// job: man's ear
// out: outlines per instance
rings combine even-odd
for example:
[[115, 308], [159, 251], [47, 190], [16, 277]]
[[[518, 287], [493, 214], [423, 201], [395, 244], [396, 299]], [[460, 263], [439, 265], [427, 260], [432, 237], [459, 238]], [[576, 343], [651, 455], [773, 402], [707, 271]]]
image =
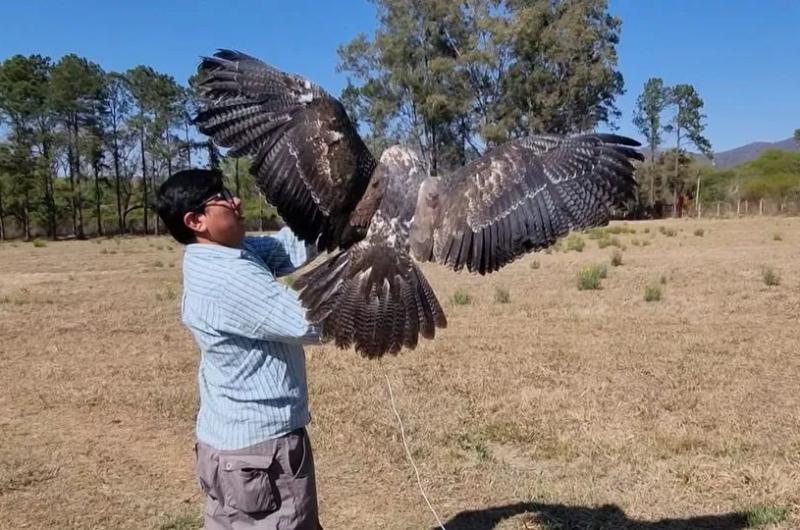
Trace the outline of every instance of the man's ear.
[[196, 233], [202, 233], [206, 231], [205, 215], [201, 213], [195, 212], [188, 212], [184, 214], [183, 221], [186, 226]]

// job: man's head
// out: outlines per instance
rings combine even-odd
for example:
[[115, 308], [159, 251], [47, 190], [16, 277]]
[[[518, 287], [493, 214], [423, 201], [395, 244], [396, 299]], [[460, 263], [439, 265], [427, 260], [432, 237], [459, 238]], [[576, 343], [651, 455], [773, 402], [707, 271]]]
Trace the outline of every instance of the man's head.
[[222, 174], [217, 170], [190, 169], [178, 172], [169, 177], [160, 187], [157, 194], [156, 207], [159, 215], [175, 239], [181, 243], [186, 244], [197, 242], [218, 244], [230, 247], [239, 247], [244, 235], [244, 226], [240, 208], [242, 202], [224, 187]]

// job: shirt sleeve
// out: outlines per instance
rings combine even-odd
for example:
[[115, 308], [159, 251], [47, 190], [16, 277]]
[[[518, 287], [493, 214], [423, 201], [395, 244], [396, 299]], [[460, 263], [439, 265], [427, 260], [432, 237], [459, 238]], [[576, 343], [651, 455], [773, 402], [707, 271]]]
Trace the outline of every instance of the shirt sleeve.
[[259, 257], [276, 276], [283, 276], [291, 273], [316, 257], [317, 253], [315, 245], [307, 245], [297, 237], [288, 227], [284, 227], [277, 233], [271, 236], [252, 236], [245, 238], [245, 245]]
[[241, 265], [241, 269], [231, 276], [225, 287], [226, 291], [222, 297], [222, 331], [257, 340], [301, 344], [319, 343], [320, 329], [306, 321], [305, 312], [295, 292], [279, 282], [266, 270], [253, 263]]

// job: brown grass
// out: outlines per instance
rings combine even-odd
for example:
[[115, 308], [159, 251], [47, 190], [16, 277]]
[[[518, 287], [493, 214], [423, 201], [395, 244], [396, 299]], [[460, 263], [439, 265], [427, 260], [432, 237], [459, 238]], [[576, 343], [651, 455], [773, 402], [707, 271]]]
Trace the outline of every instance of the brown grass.
[[[487, 279], [428, 266], [423, 267], [443, 303], [460, 289], [470, 293], [471, 305], [447, 304], [449, 327], [414, 350], [384, 361], [427, 493], [449, 529], [650, 528], [741, 528], [752, 516], [730, 514], [750, 510], [786, 515], [769, 529], [800, 528], [800, 337], [797, 332], [800, 220], [763, 218], [738, 221], [668, 221], [629, 223], [640, 234], [674, 229], [676, 237], [655, 237], [649, 247], [629, 245], [624, 266], [613, 270], [598, 291], [577, 291], [574, 274], [583, 264], [607, 260], [607, 252], [588, 244], [582, 253], [541, 253], [525, 258]], [[179, 318], [181, 249], [163, 238], [123, 239], [117, 243], [59, 242], [44, 247], [0, 243], [0, 528], [86, 529], [198, 528], [201, 501], [191, 466], [197, 353]], [[312, 415], [310, 430], [315, 449], [323, 524], [330, 529], [426, 529], [434, 526], [405, 458], [380, 365], [328, 346], [307, 348]], [[641, 298], [645, 285], [662, 275], [669, 278], [669, 297], [650, 305]], [[769, 288], [760, 277], [764, 262], [783, 272], [781, 285]], [[494, 303], [495, 285], [508, 287], [509, 303]], [[775, 245], [770, 236], [780, 229], [786, 243]], [[706, 230], [704, 238], [691, 236], [700, 226]], [[622, 244], [636, 236], [620, 232]]]

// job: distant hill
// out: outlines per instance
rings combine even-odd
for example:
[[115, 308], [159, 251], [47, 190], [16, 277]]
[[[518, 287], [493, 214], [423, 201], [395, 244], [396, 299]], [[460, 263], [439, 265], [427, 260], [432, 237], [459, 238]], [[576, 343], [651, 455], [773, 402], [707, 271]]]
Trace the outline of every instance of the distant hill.
[[[764, 151], [768, 149], [781, 149], [795, 152], [800, 150], [800, 145], [792, 138], [788, 138], [784, 140], [776, 142], [754, 142], [730, 150], [714, 153], [715, 168], [721, 170], [732, 168], [740, 164], [747, 162], [756, 158]], [[689, 153], [696, 160], [708, 161], [706, 157], [698, 153]], [[651, 152], [644, 146], [641, 150], [648, 160]]]
[[767, 149], [781, 149], [789, 151], [800, 151], [800, 146], [792, 137], [784, 140], [776, 142], [755, 142], [723, 152], [715, 153], [715, 164], [717, 169], [728, 169], [756, 158]]

